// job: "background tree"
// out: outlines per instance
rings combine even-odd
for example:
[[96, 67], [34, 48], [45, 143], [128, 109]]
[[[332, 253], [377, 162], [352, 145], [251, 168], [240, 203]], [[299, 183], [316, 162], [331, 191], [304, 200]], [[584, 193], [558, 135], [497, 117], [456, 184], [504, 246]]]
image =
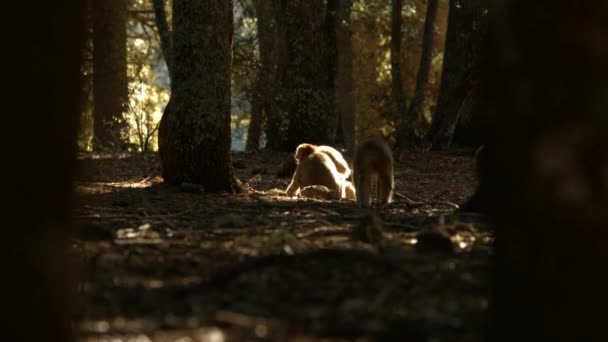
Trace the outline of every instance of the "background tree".
[[336, 90], [336, 98], [337, 108], [341, 126], [342, 138], [348, 151], [352, 150], [355, 144], [356, 105], [353, 74], [353, 56], [352, 35], [351, 20], [352, 0], [338, 0], [337, 13], [336, 17], [337, 23], [336, 29], [337, 51]]
[[471, 95], [479, 80], [478, 70], [483, 37], [486, 31], [487, 19], [485, 3], [479, 0], [450, 0], [450, 6], [441, 85], [439, 96], [433, 116], [431, 128], [425, 136], [426, 145], [432, 145], [432, 149], [445, 149], [450, 146], [456, 124], [459, 120], [464, 101]]
[[307, 1], [301, 0], [281, 0], [275, 10], [275, 15], [279, 29], [280, 71], [280, 94], [277, 105], [279, 114], [286, 113], [287, 121], [283, 142], [277, 146], [270, 146], [290, 151], [303, 141], [322, 144], [332, 143], [335, 136], [337, 119], [332, 101], [332, 95], [335, 89], [328, 89], [327, 73], [318, 70], [327, 70], [327, 55], [324, 28], [324, 1], [318, 0]]
[[250, 123], [248, 131], [247, 150], [253, 150], [259, 148], [260, 140], [263, 127], [265, 127], [266, 135], [270, 145], [276, 145], [280, 135], [280, 125], [281, 119], [274, 116], [274, 104], [276, 100], [276, 87], [278, 67], [277, 60], [277, 52], [278, 46], [276, 41], [278, 37], [277, 24], [274, 14], [274, 7], [277, 1], [253, 0], [257, 22], [257, 29], [259, 56], [260, 61], [258, 69], [254, 94], [252, 101], [252, 110]]
[[173, 183], [192, 182], [202, 185], [206, 191], [237, 191], [239, 187], [232, 170], [230, 148], [231, 144], [230, 123], [230, 88], [233, 24], [232, 1], [203, 1], [173, 0], [173, 74], [171, 99], [173, 112], [166, 121], [168, 134], [167, 147], [162, 163], [163, 173], [168, 181]]
[[93, 22], [93, 93], [94, 139], [94, 146], [95, 150], [120, 149], [125, 148], [122, 141], [125, 135], [126, 122], [123, 116], [128, 102], [127, 61], [126, 44], [127, 0], [92, 0]]
[[171, 31], [168, 24], [166, 11], [165, 4], [165, 0], [152, 0], [153, 7], [155, 15], [155, 21], [159, 35], [159, 39], [162, 52], [164, 58], [169, 72], [169, 76], [171, 76], [172, 60], [172, 42]]
[[495, 281], [497, 320], [494, 334], [488, 340], [509, 341], [519, 338], [524, 330], [527, 339], [542, 341], [608, 341], [604, 312], [608, 303], [608, 268], [604, 267], [608, 254], [605, 244], [608, 239], [608, 143], [608, 120], [605, 112], [608, 107], [608, 89], [604, 81], [608, 78], [608, 45], [603, 42], [608, 35], [605, 19], [608, 3], [602, 1], [557, 3], [545, 0], [540, 1], [513, 0], [495, 3], [490, 12], [493, 17], [490, 39], [486, 49], [488, 57], [482, 67], [483, 110], [491, 116], [487, 156], [482, 180], [489, 187], [487, 203], [496, 228], [497, 272]]
[[[401, 66], [400, 60], [401, 58], [401, 42], [402, 14], [403, 0], [392, 0], [391, 15], [391, 43], [390, 47], [391, 69], [391, 112], [394, 119], [401, 121], [405, 116], [407, 111], [406, 102], [402, 87]], [[410, 141], [412, 138], [405, 135], [411, 132], [411, 121], [402, 122], [400, 130], [404, 135], [399, 139], [402, 141]]]
[[422, 51], [420, 59], [420, 64], [417, 72], [415, 93], [405, 115], [397, 118], [398, 125], [397, 132], [397, 145], [403, 148], [416, 147], [419, 145], [419, 135], [416, 128], [421, 126], [420, 124], [423, 119], [423, 113], [426, 97], [426, 93], [432, 61], [433, 53], [433, 43], [435, 26], [438, 4], [438, 0], [427, 0], [427, 7], [425, 17], [422, 44]]
[[331, 139], [335, 144], [344, 144], [343, 135], [340, 118], [336, 101], [336, 87], [338, 62], [337, 39], [337, 25], [339, 0], [327, 0], [325, 8], [325, 18], [324, 27], [326, 67], [326, 93], [328, 105], [327, 110], [328, 117], [333, 119], [332, 123], [335, 124]]

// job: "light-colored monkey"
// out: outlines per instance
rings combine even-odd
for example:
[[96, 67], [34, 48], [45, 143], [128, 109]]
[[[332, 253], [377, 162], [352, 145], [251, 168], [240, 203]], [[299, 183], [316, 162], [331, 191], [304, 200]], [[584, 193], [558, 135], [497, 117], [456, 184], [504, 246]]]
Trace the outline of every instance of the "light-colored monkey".
[[304, 143], [299, 145], [296, 150], [294, 157], [296, 160], [296, 162], [309, 155], [314, 152], [320, 152], [324, 153], [329, 156], [336, 168], [338, 172], [342, 175], [345, 180], [350, 176], [351, 170], [340, 152], [331, 146], [323, 145], [318, 146], [316, 145]]
[[297, 165], [291, 184], [286, 191], [287, 195], [292, 196], [297, 195], [301, 187], [312, 185], [323, 185], [337, 192], [341, 198], [346, 198], [355, 200], [355, 190], [353, 186], [346, 178], [352, 172], [340, 152], [329, 146], [318, 146], [310, 144], [302, 144], [297, 147], [294, 157]]
[[391, 202], [393, 193], [394, 183], [394, 163], [391, 150], [387, 143], [381, 137], [375, 137], [363, 141], [357, 146], [353, 163], [353, 177], [356, 191], [357, 205], [362, 208], [371, 206], [372, 202], [372, 198], [373, 184], [376, 183], [376, 206], [382, 206]]
[[299, 159], [296, 156], [297, 166], [291, 182], [286, 191], [287, 196], [294, 196], [298, 194], [301, 187], [312, 185], [323, 185], [341, 194], [342, 190], [341, 187], [342, 179], [333, 162], [325, 153], [313, 151], [306, 156]]

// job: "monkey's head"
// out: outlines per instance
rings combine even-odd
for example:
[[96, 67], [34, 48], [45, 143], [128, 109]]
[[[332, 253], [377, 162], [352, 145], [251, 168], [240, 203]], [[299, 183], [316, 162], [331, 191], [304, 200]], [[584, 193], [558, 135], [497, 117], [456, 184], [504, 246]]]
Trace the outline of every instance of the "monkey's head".
[[296, 163], [298, 163], [303, 159], [314, 153], [316, 149], [315, 145], [304, 143], [306, 144], [300, 144], [297, 148], [294, 157], [296, 161]]

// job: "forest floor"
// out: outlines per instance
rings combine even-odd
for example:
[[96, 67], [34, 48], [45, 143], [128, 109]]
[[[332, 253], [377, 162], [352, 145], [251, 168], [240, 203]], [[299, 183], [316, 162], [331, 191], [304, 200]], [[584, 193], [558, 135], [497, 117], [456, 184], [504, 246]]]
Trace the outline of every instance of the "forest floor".
[[361, 242], [367, 215], [348, 200], [329, 201], [287, 197], [282, 194], [291, 179], [276, 177], [281, 165], [292, 154], [275, 152], [233, 153], [233, 163], [238, 177], [245, 184], [246, 192], [237, 195], [204, 193], [163, 184], [157, 155], [124, 154], [116, 155], [80, 154], [79, 159], [80, 175], [76, 183], [77, 203], [75, 214], [80, 231], [73, 239], [73, 255], [84, 264], [77, 314], [80, 341], [344, 341], [481, 341], [488, 319], [493, 236], [484, 217], [472, 214], [456, 214], [454, 203], [462, 203], [473, 193], [476, 183], [472, 150], [458, 153], [404, 153], [395, 156], [396, 195], [394, 202], [379, 213], [383, 223], [383, 239], [371, 243]]

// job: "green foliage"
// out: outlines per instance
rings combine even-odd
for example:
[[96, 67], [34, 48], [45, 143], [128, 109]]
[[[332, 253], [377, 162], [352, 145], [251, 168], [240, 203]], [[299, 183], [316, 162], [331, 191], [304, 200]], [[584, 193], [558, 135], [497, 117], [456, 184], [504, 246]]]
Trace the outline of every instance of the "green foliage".
[[[391, 2], [378, 0], [359, 0], [354, 2], [351, 23], [353, 42], [355, 94], [357, 103], [357, 133], [359, 138], [378, 131], [390, 136], [394, 131], [394, 121], [391, 115], [390, 105], [391, 81], [390, 48]], [[402, 14], [402, 46], [400, 59], [403, 79], [402, 90], [407, 100], [412, 99], [416, 84], [416, 79], [422, 47], [422, 36], [425, 17], [425, 2], [416, 0], [404, 2]], [[441, 1], [435, 28], [437, 33], [434, 45], [434, 54], [427, 93], [427, 98], [424, 111], [426, 120], [420, 124], [419, 130], [427, 129], [433, 108], [435, 107], [440, 83], [447, 18], [447, 2]]]
[[[128, 124], [126, 137], [124, 142], [132, 152], [147, 152], [157, 150], [157, 127], [169, 97], [169, 81], [165, 63], [163, 59], [151, 4], [151, 0], [129, 0], [129, 16], [127, 26], [127, 74], [129, 94], [129, 100], [125, 107], [124, 119]], [[93, 48], [92, 43], [89, 39], [84, 52], [85, 58], [82, 68], [82, 73], [85, 79], [84, 98], [84, 106], [81, 118], [81, 125], [78, 138], [78, 149], [91, 152], [93, 135], [93, 107], [92, 60]], [[167, 6], [167, 17], [171, 18], [170, 6]]]
[[159, 84], [156, 80], [156, 76], [150, 66], [145, 64], [129, 64], [128, 69], [129, 75], [133, 77], [133, 81], [128, 83], [130, 92], [128, 111], [125, 116], [129, 123], [129, 142], [132, 146], [136, 146], [138, 152], [148, 152], [158, 150], [157, 133], [158, 127], [162, 116], [164, 107], [169, 99], [169, 90]]

